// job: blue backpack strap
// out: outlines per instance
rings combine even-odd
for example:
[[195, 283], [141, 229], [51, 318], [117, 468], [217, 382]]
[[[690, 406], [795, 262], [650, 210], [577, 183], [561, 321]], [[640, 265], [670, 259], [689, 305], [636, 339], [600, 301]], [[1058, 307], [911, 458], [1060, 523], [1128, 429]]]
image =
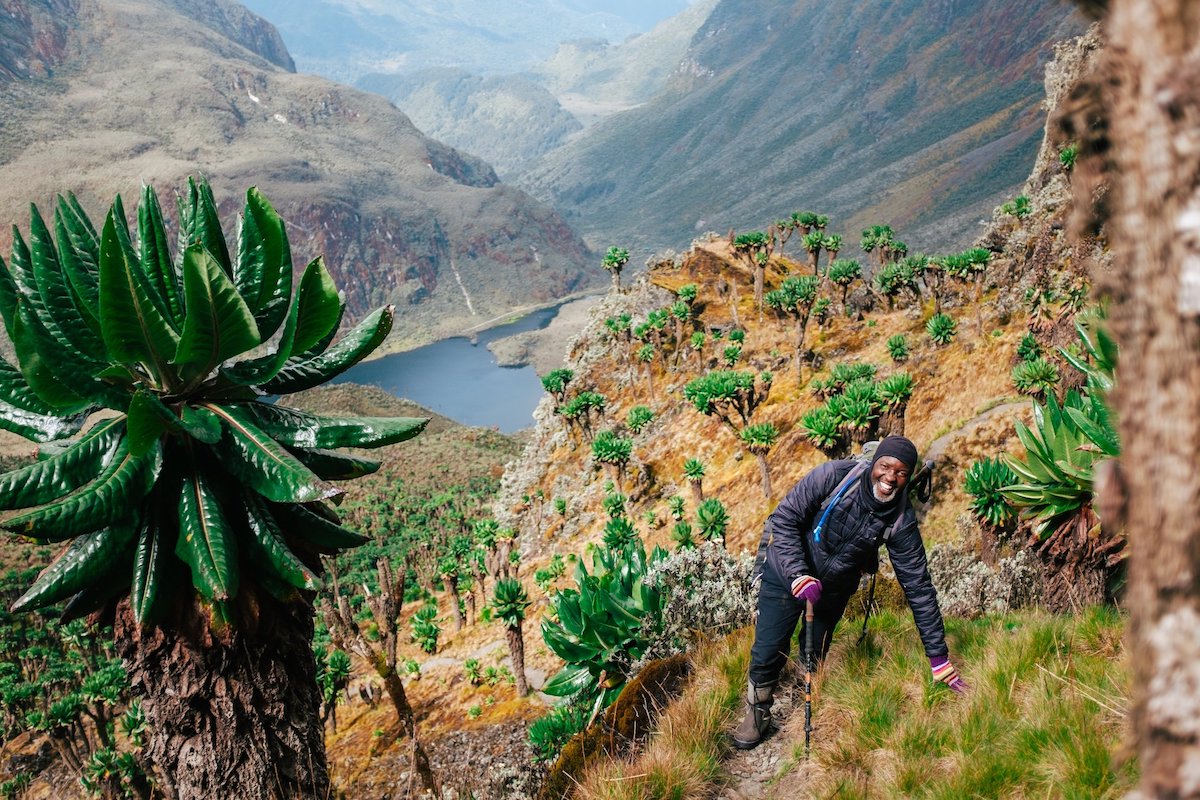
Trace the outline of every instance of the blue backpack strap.
[[832, 508], [836, 506], [847, 489], [865, 470], [868, 465], [866, 462], [857, 462], [848, 472], [823, 504], [823, 513], [813, 531], [813, 541], [820, 543], [820, 536], [827, 518]]

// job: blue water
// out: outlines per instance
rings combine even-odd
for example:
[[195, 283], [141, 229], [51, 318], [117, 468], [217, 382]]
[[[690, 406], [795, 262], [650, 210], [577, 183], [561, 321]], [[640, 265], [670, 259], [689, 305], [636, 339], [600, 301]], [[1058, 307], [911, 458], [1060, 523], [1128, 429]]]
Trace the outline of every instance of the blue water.
[[390, 355], [356, 365], [333, 381], [374, 385], [466, 425], [496, 428], [508, 434], [533, 425], [532, 413], [544, 393], [540, 378], [532, 367], [500, 367], [486, 346], [488, 342], [522, 332], [544, 328], [558, 312], [557, 306], [533, 312], [514, 322], [479, 333], [475, 343], [464, 337], [451, 338], [409, 351]]

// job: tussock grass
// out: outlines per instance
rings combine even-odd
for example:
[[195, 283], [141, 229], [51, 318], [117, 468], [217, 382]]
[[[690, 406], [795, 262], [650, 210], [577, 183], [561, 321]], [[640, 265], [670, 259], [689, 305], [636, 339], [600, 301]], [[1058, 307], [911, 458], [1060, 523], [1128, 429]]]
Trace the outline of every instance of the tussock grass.
[[580, 800], [686, 800], [707, 796], [721, 780], [723, 759], [728, 749], [726, 736], [743, 701], [752, 631], [744, 629], [722, 640], [698, 648], [694, 657], [694, 678], [682, 696], [670, 705], [659, 719], [659, 730], [641, 754], [629, 761], [609, 761], [590, 769], [574, 796]]
[[[1112, 608], [1091, 608], [1073, 617], [1056, 617], [1035, 610], [974, 621], [947, 620], [952, 658], [972, 688], [963, 698], [930, 679], [928, 663], [908, 614], [883, 613], [873, 618], [867, 641], [857, 647], [848, 628], [842, 630], [818, 678], [811, 759], [804, 761], [802, 708], [798, 705], [777, 736], [786, 750], [765, 798], [926, 798], [933, 800], [972, 798], [1107, 798], [1121, 796], [1137, 782], [1137, 765], [1116, 755], [1127, 732], [1128, 676], [1121, 640], [1125, 620]], [[752, 631], [744, 630], [698, 653], [694, 683], [666, 712], [649, 747], [633, 760], [601, 764], [589, 773], [577, 796], [591, 800], [647, 800], [717, 796], [727, 779], [721, 761], [729, 755], [727, 736], [740, 712]]]

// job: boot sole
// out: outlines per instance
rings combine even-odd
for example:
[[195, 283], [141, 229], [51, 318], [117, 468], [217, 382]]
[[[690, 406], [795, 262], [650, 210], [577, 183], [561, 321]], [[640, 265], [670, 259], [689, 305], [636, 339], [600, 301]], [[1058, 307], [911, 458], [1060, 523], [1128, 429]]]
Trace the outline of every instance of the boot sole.
[[749, 741], [741, 740], [732, 735], [730, 737], [731, 742], [735, 748], [743, 751], [753, 749], [768, 739], [775, 729], [773, 724], [761, 737], [753, 741]]

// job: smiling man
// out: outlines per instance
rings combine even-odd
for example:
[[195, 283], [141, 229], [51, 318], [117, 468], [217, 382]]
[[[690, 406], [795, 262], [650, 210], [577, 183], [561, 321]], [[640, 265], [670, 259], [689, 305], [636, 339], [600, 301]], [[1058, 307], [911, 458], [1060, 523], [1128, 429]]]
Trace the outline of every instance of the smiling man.
[[832, 634], [864, 572], [876, 568], [879, 547], [885, 544], [895, 573], [910, 606], [934, 677], [960, 694], [967, 687], [949, 661], [942, 617], [927, 566], [926, 554], [906, 488], [919, 459], [914, 443], [901, 436], [890, 436], [881, 441], [870, 464], [846, 460], [828, 462], [813, 470], [798, 482], [768, 518], [760, 552], [762, 567], [757, 622], [749, 672], [748, 714], [732, 735], [734, 745], [744, 750], [757, 746], [770, 727], [773, 692], [790, 651], [791, 639], [809, 601], [814, 605], [813, 633], [819, 658], [827, 653]]

